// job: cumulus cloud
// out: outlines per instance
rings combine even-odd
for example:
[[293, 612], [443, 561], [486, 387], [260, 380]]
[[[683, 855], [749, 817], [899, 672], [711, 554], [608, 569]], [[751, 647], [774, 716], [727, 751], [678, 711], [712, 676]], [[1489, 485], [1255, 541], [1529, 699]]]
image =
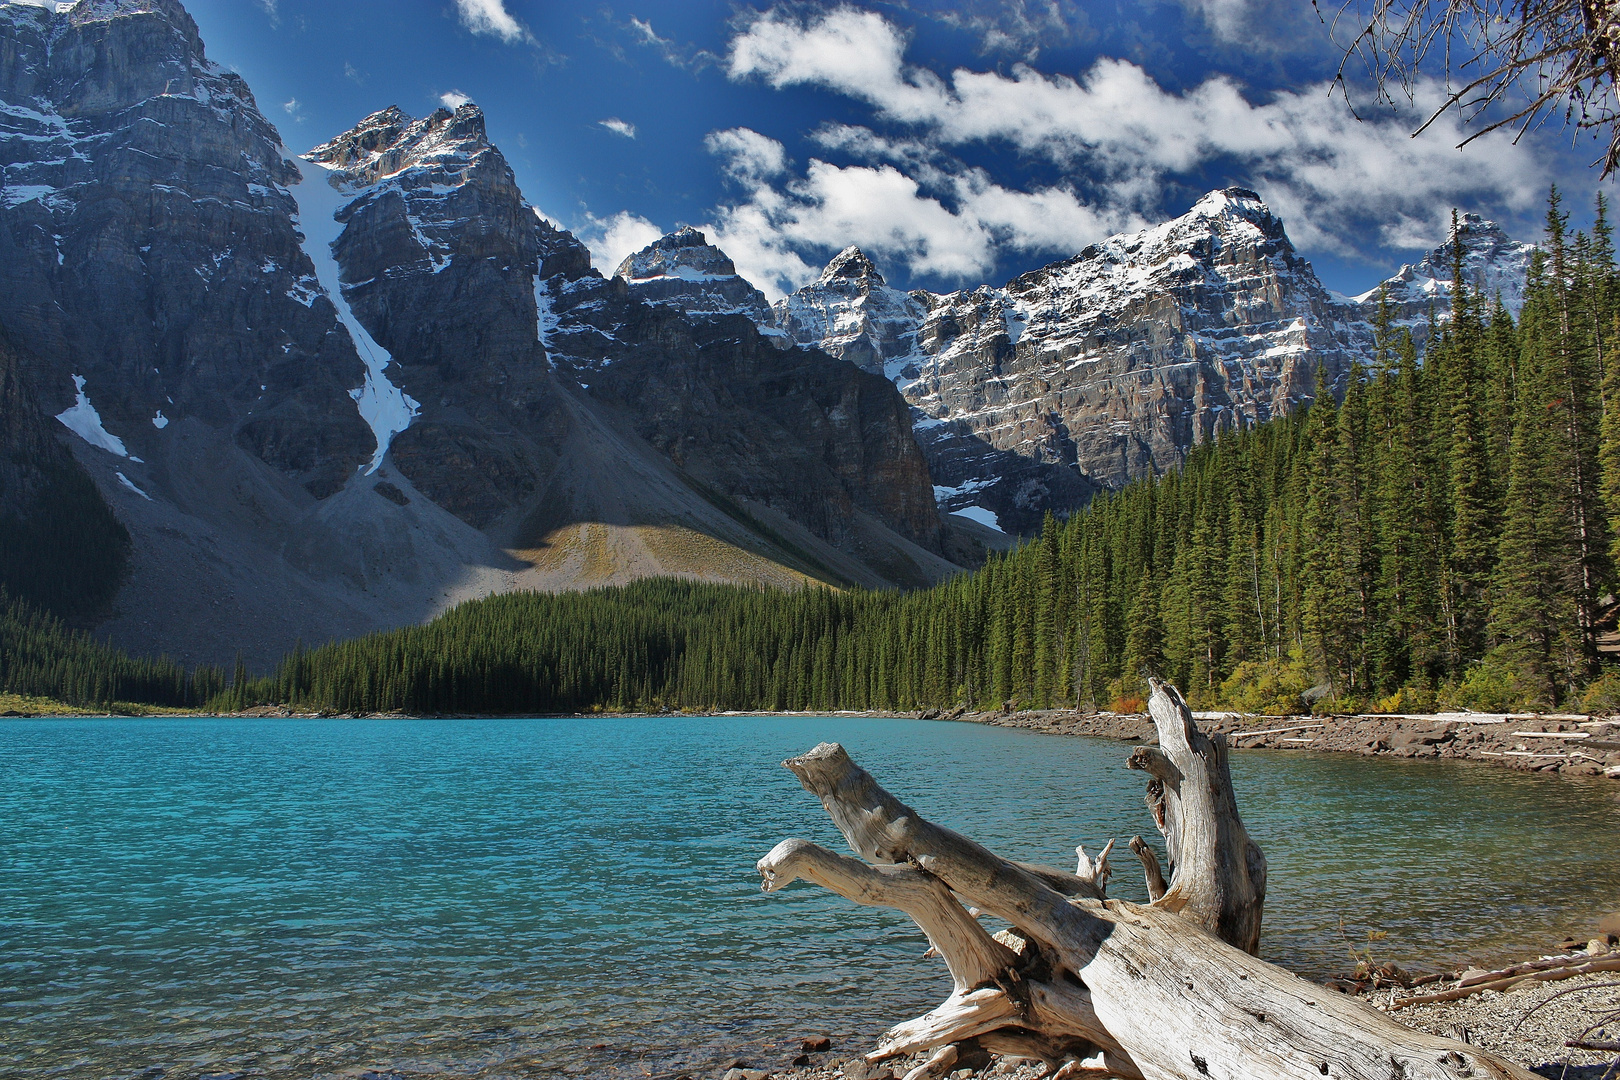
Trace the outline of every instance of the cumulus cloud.
[[530, 33], [508, 11], [503, 0], [454, 0], [462, 24], [473, 34], [495, 36], [509, 44], [532, 39]]
[[746, 183], [752, 183], [778, 176], [786, 170], [787, 160], [783, 144], [748, 128], [736, 128], [710, 133], [706, 138], [706, 145], [710, 152], [723, 158], [725, 170], [733, 179]]
[[463, 105], [470, 103], [472, 99], [466, 94], [458, 90], [453, 89], [440, 95], [439, 100], [443, 106], [452, 110], [458, 109]]
[[604, 219], [587, 213], [585, 226], [575, 231], [577, 236], [591, 251], [592, 265], [604, 275], [612, 275], [623, 260], [663, 236], [665, 231], [645, 218], [628, 211], [621, 211]]
[[[1141, 68], [1124, 60], [1101, 59], [1078, 78], [1045, 74], [1021, 63], [1008, 72], [956, 69], [948, 78], [905, 62], [906, 37], [882, 15], [845, 6], [807, 16], [772, 9], [744, 24], [732, 40], [727, 71], [734, 80], [758, 79], [774, 87], [813, 85], [867, 103], [881, 120], [924, 134], [934, 145], [1004, 144], [1085, 177], [1087, 202], [1154, 215], [1169, 190], [1206, 171], [1231, 174], [1260, 189], [1301, 245], [1355, 255], [1360, 237], [1405, 246], [1421, 235], [1423, 245], [1443, 239], [1450, 206], [1524, 212], [1541, 201], [1551, 176], [1529, 141], [1515, 147], [1509, 132], [1483, 138], [1465, 150], [1455, 149], [1466, 133], [1453, 116], [1417, 140], [1408, 136], [1425, 105], [1439, 99], [1439, 85], [1421, 85], [1414, 109], [1358, 122], [1324, 84], [1251, 102], [1234, 82], [1218, 75], [1180, 94], [1164, 90]], [[1210, 18], [1239, 17], [1241, 0], [1206, 0]]]
[[631, 139], [636, 138], [636, 129], [635, 125], [616, 117], [612, 117], [598, 122], [604, 128], [615, 134]]
[[[719, 208], [707, 232], [736, 261], [739, 271], [774, 298], [814, 277], [820, 268], [805, 259], [808, 253], [819, 259], [852, 243], [881, 260], [904, 264], [910, 272], [966, 282], [979, 280], [994, 267], [1000, 251], [1071, 253], [1114, 231], [1142, 223], [1130, 212], [1097, 210], [1083, 204], [1071, 191], [1055, 187], [1025, 193], [998, 185], [984, 171], [950, 163], [919, 168], [914, 175], [883, 161], [847, 167], [812, 158], [802, 176], [791, 173], [782, 145], [749, 129], [733, 129], [710, 134], [707, 146], [722, 158], [724, 172], [741, 190], [742, 198]], [[884, 153], [896, 149], [868, 131], [868, 143]], [[858, 138], [850, 128], [839, 132], [847, 146]]]

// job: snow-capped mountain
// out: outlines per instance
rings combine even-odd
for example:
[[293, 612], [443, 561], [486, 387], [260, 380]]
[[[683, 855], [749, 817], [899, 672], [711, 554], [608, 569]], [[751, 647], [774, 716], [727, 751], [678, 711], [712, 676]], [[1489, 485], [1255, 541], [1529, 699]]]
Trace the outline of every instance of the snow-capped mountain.
[[709, 242], [702, 232], [685, 225], [624, 259], [614, 275], [629, 284], [632, 294], [646, 301], [667, 303], [691, 315], [743, 314], [763, 327], [770, 327], [770, 309], [762, 292], [738, 274], [732, 260]]
[[[866, 365], [874, 354], [914, 408], [916, 435], [929, 460], [941, 507], [1014, 532], [1034, 529], [1045, 511], [1068, 512], [1099, 490], [1175, 466], [1190, 449], [1226, 428], [1259, 423], [1313, 396], [1318, 365], [1335, 386], [1353, 362], [1371, 356], [1377, 289], [1354, 299], [1329, 293], [1294, 249], [1282, 224], [1252, 190], [1229, 188], [1204, 195], [1185, 215], [1141, 232], [1118, 235], [997, 288], [986, 286], [939, 296], [841, 285], [846, 266], [864, 264], [854, 278], [869, 283], [877, 272], [860, 253], [841, 252], [821, 278], [776, 304], [776, 322], [799, 342], [845, 353], [855, 341]], [[1468, 275], [1517, 310], [1532, 245], [1514, 243], [1494, 225], [1469, 214], [1460, 230]], [[1388, 282], [1396, 321], [1425, 333], [1431, 298], [1449, 296], [1450, 250], [1445, 246]]]
[[887, 370], [892, 361], [905, 361], [915, 350], [917, 332], [928, 309], [917, 297], [889, 286], [874, 263], [857, 247], [850, 246], [834, 257], [816, 281], [777, 302], [773, 308], [774, 322], [796, 342], [815, 345], [866, 370], [896, 378], [900, 372]]
[[1383, 294], [1390, 307], [1391, 326], [1410, 329], [1420, 346], [1428, 337], [1431, 309], [1437, 322], [1450, 319], [1450, 300], [1453, 284], [1454, 241], [1460, 241], [1463, 249], [1462, 272], [1470, 286], [1483, 292], [1488, 304], [1499, 300], [1516, 319], [1523, 305], [1525, 280], [1536, 245], [1513, 240], [1498, 225], [1475, 214], [1463, 214], [1459, 220], [1455, 239], [1427, 253], [1420, 263], [1403, 265], [1398, 273], [1350, 301], [1361, 307], [1363, 318], [1372, 323]]

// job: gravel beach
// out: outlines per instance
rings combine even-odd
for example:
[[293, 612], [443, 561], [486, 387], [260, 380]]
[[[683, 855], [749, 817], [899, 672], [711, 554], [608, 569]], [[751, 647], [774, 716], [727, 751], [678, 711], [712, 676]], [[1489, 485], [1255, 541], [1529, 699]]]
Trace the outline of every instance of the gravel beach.
[[[1498, 1053], [1540, 1075], [1567, 1080], [1613, 1080], [1620, 1075], [1620, 1051], [1599, 1051], [1567, 1047], [1565, 1041], [1620, 1043], [1620, 972], [1589, 974], [1554, 982], [1527, 982], [1503, 992], [1488, 990], [1454, 1001], [1417, 1005], [1394, 1012], [1395, 1018], [1416, 1029], [1464, 1041]], [[863, 1046], [832, 1046], [826, 1051], [805, 1054], [803, 1045], [783, 1053], [781, 1061], [743, 1060], [714, 1074], [722, 1080], [841, 1080], [901, 1080], [927, 1060], [923, 1055], [868, 1067], [859, 1056]], [[1034, 1080], [1047, 1074], [1039, 1062], [995, 1059], [956, 1063], [930, 1074], [936, 1080]], [[1411, 990], [1382, 990], [1360, 995], [1373, 1006], [1385, 1010], [1407, 998], [1432, 994], [1458, 984], [1453, 979]], [[1620, 948], [1606, 954], [1620, 960]]]

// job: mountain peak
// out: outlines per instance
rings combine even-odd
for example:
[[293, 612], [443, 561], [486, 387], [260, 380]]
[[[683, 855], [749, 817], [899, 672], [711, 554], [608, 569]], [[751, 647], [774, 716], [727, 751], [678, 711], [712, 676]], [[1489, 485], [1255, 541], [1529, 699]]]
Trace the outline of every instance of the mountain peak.
[[153, 14], [159, 15], [185, 37], [197, 50], [201, 51], [200, 31], [191, 15], [178, 0], [78, 0], [77, 4], [57, 3], [43, 5], [47, 10], [66, 15], [71, 25], [85, 25], [130, 16]]
[[699, 280], [736, 276], [735, 265], [723, 251], [709, 243], [704, 233], [688, 225], [684, 225], [628, 257], [616, 269], [616, 276], [633, 282], [663, 277]]
[[1236, 223], [1240, 222], [1259, 227], [1264, 233], [1280, 227], [1280, 223], [1258, 193], [1250, 189], [1233, 186], [1210, 191], [1203, 196], [1183, 215], [1166, 224], [1172, 227], [1179, 223], [1226, 221]]
[[867, 281], [876, 286], [884, 286], [886, 282], [873, 261], [857, 246], [852, 245], [845, 248], [829, 262], [818, 279], [820, 285], [836, 280]]
[[733, 261], [719, 248], [709, 243], [703, 231], [684, 225], [624, 259], [614, 274], [645, 300], [672, 304], [691, 314], [744, 314], [772, 335], [770, 309], [762, 292], [738, 275]]
[[[1482, 292], [1489, 304], [1500, 298], [1507, 311], [1516, 318], [1523, 305], [1524, 280], [1536, 245], [1514, 240], [1496, 222], [1469, 212], [1460, 216], [1454, 240], [1461, 245], [1464, 278]], [[1406, 264], [1392, 277], [1352, 300], [1371, 312], [1378, 307], [1381, 290], [1386, 292], [1395, 325], [1408, 327], [1420, 345], [1426, 337], [1431, 306], [1440, 320], [1449, 318], [1453, 280], [1453, 239], [1449, 239], [1426, 254], [1418, 264]]]
[[487, 137], [483, 113], [479, 107], [468, 102], [453, 111], [441, 107], [421, 120], [414, 119], [395, 104], [373, 113], [343, 134], [310, 150], [305, 156], [311, 161], [357, 173], [365, 182], [373, 183], [418, 164], [464, 165], [491, 147]]

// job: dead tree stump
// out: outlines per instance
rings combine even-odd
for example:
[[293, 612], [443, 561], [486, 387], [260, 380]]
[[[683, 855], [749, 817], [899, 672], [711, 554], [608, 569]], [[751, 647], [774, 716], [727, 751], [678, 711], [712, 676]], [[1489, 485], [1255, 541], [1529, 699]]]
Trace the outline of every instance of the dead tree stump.
[[[1264, 856], [1243, 828], [1231, 787], [1224, 738], [1200, 734], [1180, 693], [1156, 683], [1150, 705], [1161, 745], [1137, 749], [1128, 763], [1150, 774], [1148, 801], [1168, 846], [1170, 879], [1140, 837], [1132, 841], [1154, 898], [1147, 906], [1104, 898], [1110, 845], [1093, 861], [1080, 849], [1076, 873], [1005, 860], [957, 832], [931, 824], [882, 788], [837, 745], [825, 743], [784, 763], [821, 802], [860, 860], [796, 839], [785, 840], [757, 863], [767, 893], [803, 878], [862, 904], [895, 907], [915, 920], [952, 973], [953, 992], [942, 1005], [885, 1033], [869, 1062], [975, 1041], [990, 1052], [1041, 1059], [1064, 1075], [1175, 1080], [1321, 1080], [1455, 1080], [1467, 1077], [1535, 1080], [1532, 1074], [1475, 1047], [1410, 1030], [1376, 1009], [1256, 959], [1266, 878]], [[964, 905], [994, 914], [1013, 927], [992, 937]], [[1080, 1066], [1101, 1054], [1102, 1068]]]

